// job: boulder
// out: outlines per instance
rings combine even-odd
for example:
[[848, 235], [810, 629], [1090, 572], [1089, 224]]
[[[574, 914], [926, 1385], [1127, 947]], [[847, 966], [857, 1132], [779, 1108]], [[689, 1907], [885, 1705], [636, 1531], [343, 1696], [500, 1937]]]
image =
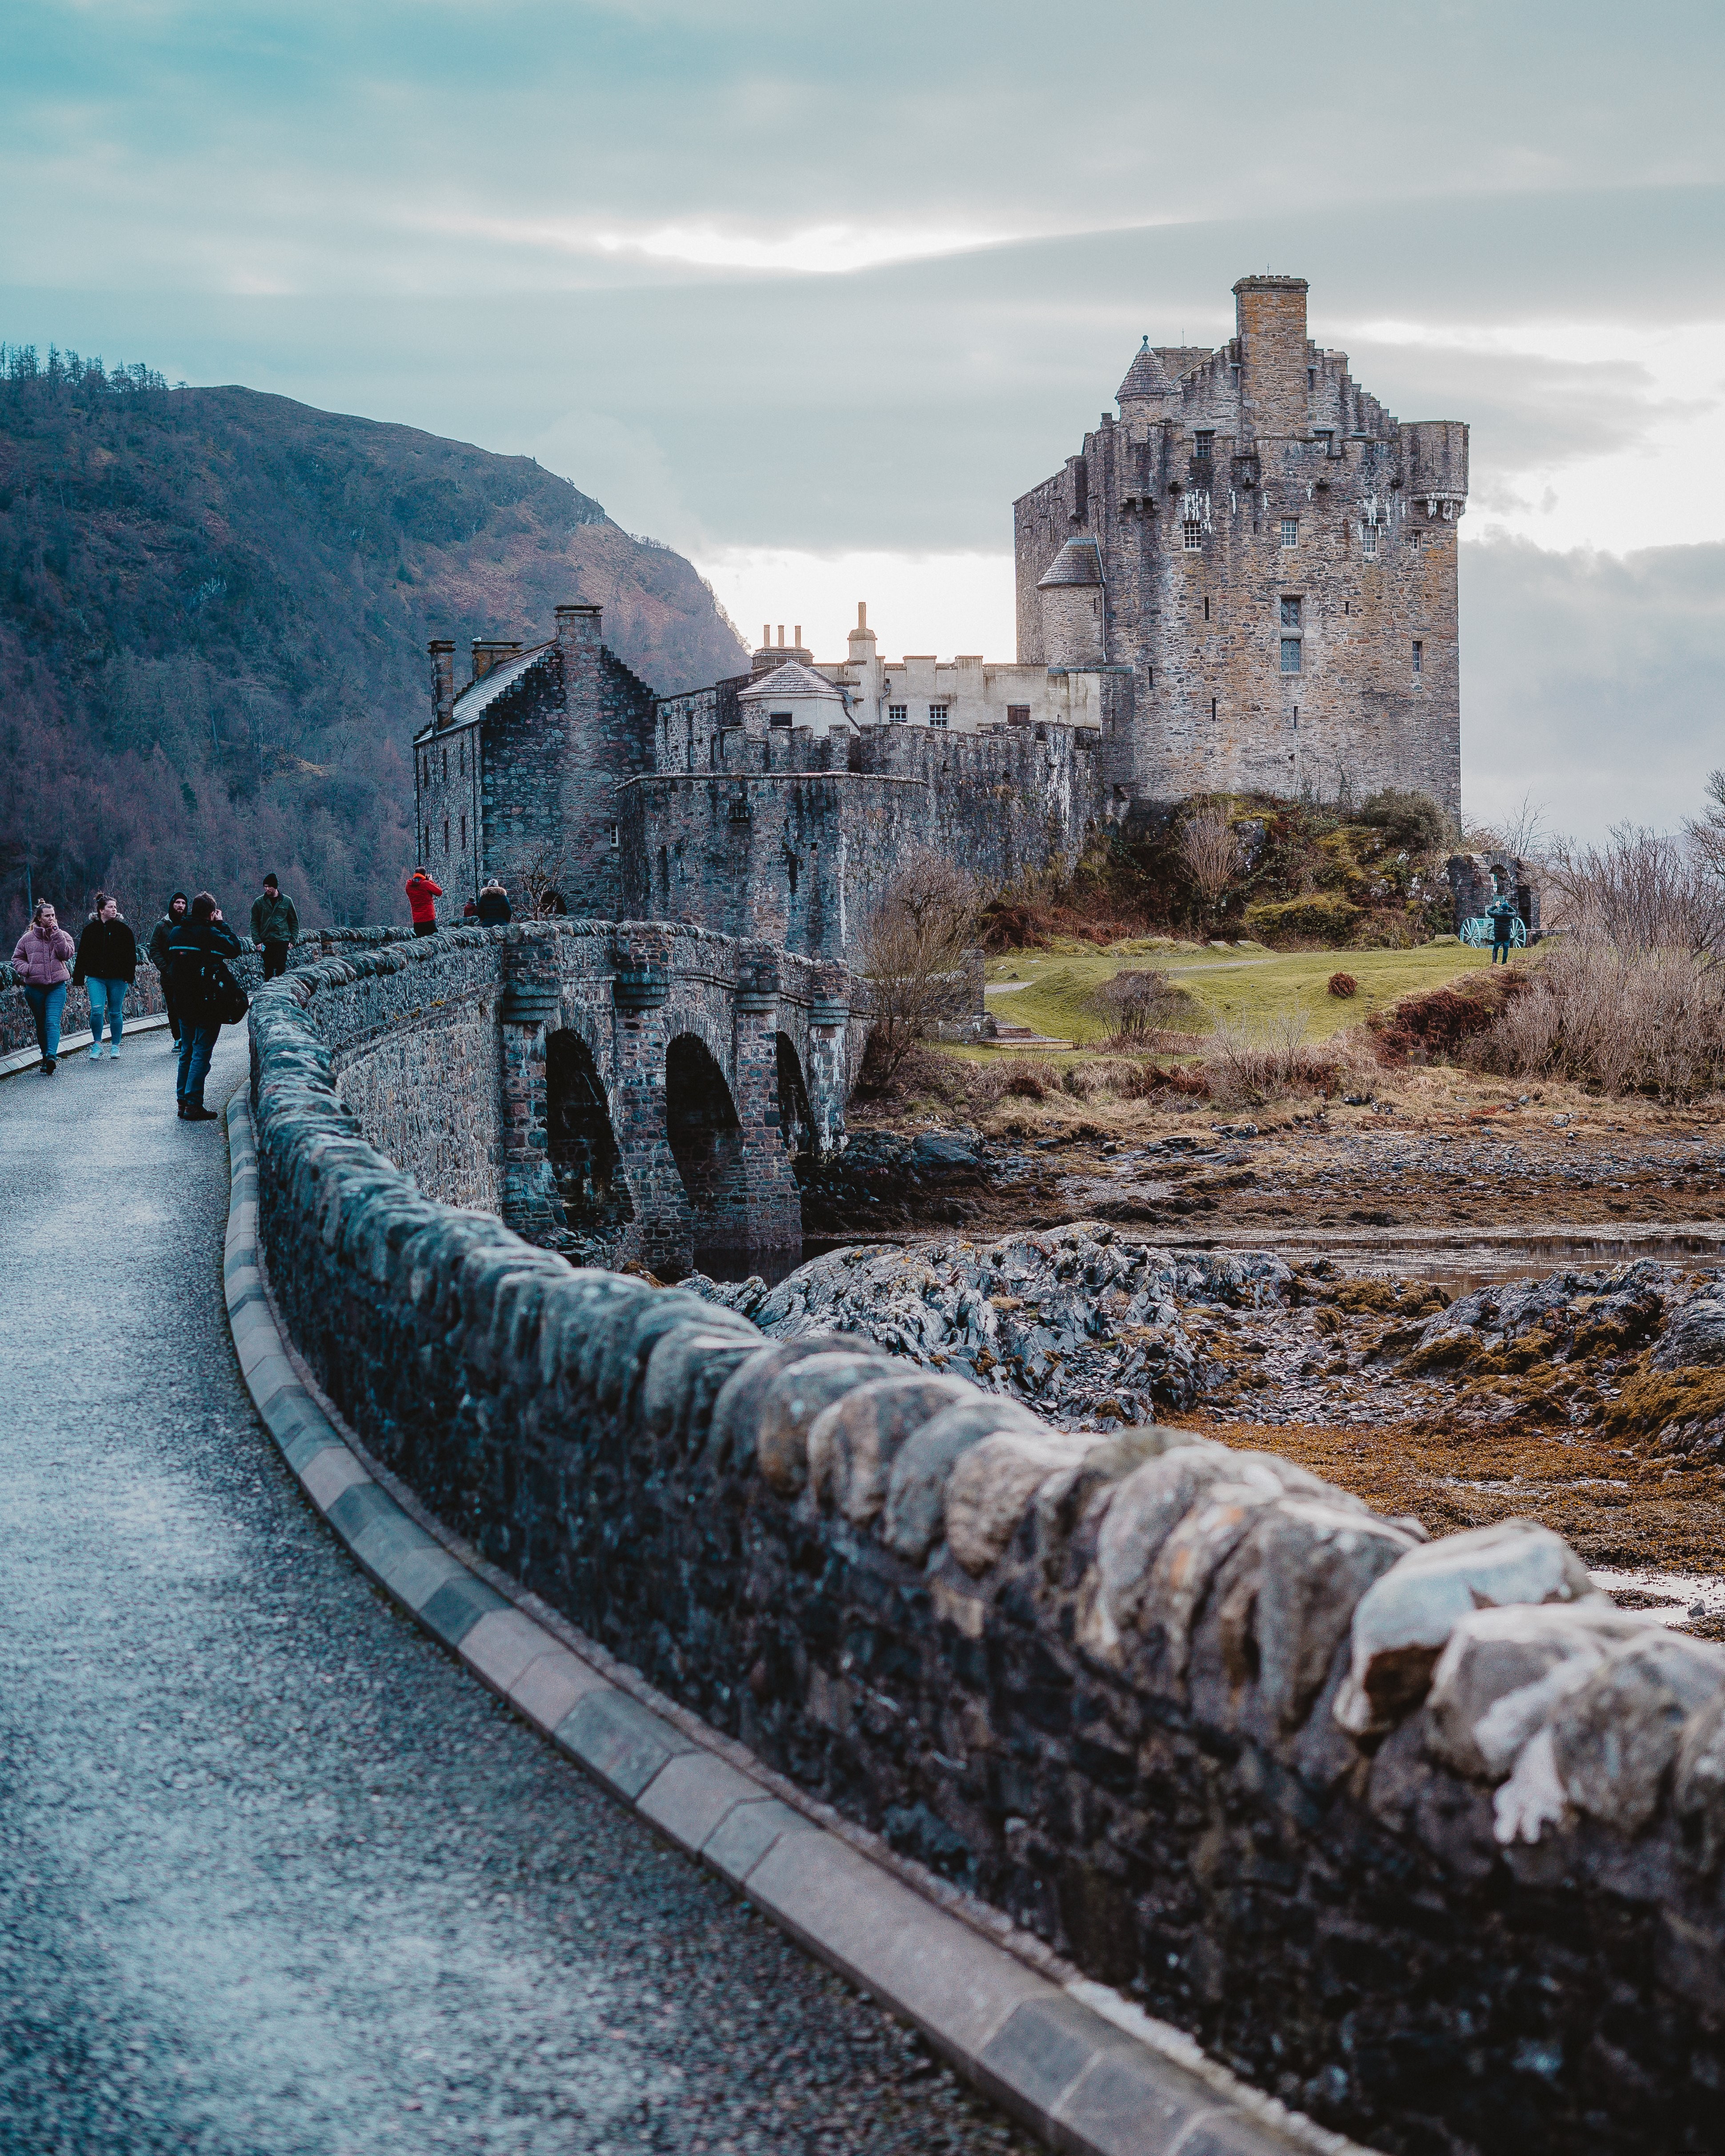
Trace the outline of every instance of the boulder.
[[842, 1335], [817, 1333], [800, 1339], [766, 1343], [739, 1365], [717, 1394], [713, 1407], [706, 1462], [710, 1471], [719, 1475], [736, 1471], [755, 1456], [758, 1416], [767, 1393], [783, 1369], [819, 1353], [845, 1351], [873, 1353], [869, 1343]]
[[779, 1372], [767, 1388], [756, 1419], [756, 1458], [762, 1475], [777, 1495], [793, 1499], [801, 1493], [808, 1476], [808, 1432], [824, 1409], [860, 1385], [891, 1373], [891, 1365], [877, 1354], [829, 1351], [800, 1358]]
[[909, 1563], [922, 1563], [945, 1532], [945, 1496], [949, 1476], [961, 1455], [983, 1440], [1002, 1431], [1042, 1433], [1048, 1426], [1024, 1404], [1006, 1396], [983, 1394], [942, 1410], [909, 1436], [891, 1462], [880, 1531], [886, 1545]]
[[1341, 1726], [1356, 1737], [1383, 1732], [1419, 1703], [1428, 1689], [1433, 1669], [1457, 1623], [1479, 1607], [1575, 1601], [1595, 1592], [1580, 1560], [1559, 1536], [1530, 1522], [1512, 1519], [1411, 1548], [1366, 1592], [1353, 1615], [1351, 1670], [1333, 1710]]
[[893, 1460], [906, 1437], [944, 1410], [984, 1398], [964, 1380], [906, 1372], [862, 1384], [836, 1399], [816, 1418], [809, 1432], [809, 1493], [816, 1506], [829, 1505], [856, 1527], [870, 1526], [882, 1510]]
[[1350, 1502], [1335, 1502], [1326, 1496], [1284, 1496], [1258, 1512], [1231, 1563], [1221, 1600], [1220, 1630], [1224, 1666], [1235, 1683], [1254, 1678], [1266, 1711], [1285, 1732], [1304, 1722], [1324, 1685], [1361, 1596], [1416, 1543], [1404, 1530]]
[[1678, 1306], [1650, 1361], [1652, 1368], [1666, 1371], [1686, 1367], [1711, 1367], [1725, 1363], [1725, 1295], [1712, 1288], [1697, 1294]]
[[1725, 1650], [1654, 1625], [1639, 1637], [1616, 1645], [1582, 1686], [1558, 1705], [1551, 1724], [1554, 1762], [1568, 1796], [1576, 1809], [1628, 1835], [1641, 1832], [1657, 1810], [1665, 1775], [1676, 1757], [1686, 1721], [1725, 1691]]
[[1704, 1871], [1712, 1873], [1725, 1854], [1725, 1691], [1692, 1716], [1681, 1732], [1674, 1779], [1674, 1808], [1687, 1835], [1697, 1848]]
[[1132, 1472], [1114, 1490], [1099, 1535], [1093, 1599], [1081, 1631], [1085, 1645], [1111, 1657], [1125, 1634], [1137, 1624], [1152, 1568], [1170, 1532], [1210, 1485], [1225, 1477], [1234, 1456], [1224, 1445], [1193, 1434], [1183, 1443]]
[[963, 1452], [952, 1472], [946, 1490], [945, 1519], [947, 1545], [957, 1563], [974, 1577], [999, 1559], [1041, 1484], [1051, 1475], [1075, 1466], [1101, 1440], [1097, 1436], [1041, 1430], [1004, 1432], [988, 1437]]
[[1435, 1759], [1468, 1779], [1497, 1782], [1508, 1775], [1523, 1748], [1548, 1722], [1558, 1702], [1585, 1681], [1614, 1645], [1638, 1633], [1650, 1621], [1619, 1610], [1602, 1594], [1572, 1602], [1480, 1609], [1460, 1619], [1434, 1669], [1427, 1704], [1426, 1749]]

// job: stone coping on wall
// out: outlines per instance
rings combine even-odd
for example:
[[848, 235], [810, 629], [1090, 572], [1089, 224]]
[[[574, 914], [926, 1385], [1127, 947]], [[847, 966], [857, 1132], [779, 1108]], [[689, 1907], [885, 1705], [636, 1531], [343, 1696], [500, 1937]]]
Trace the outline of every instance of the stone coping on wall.
[[280, 1328], [257, 1243], [258, 1178], [249, 1104], [242, 1088], [226, 1106], [232, 1192], [223, 1265], [224, 1297], [241, 1370], [261, 1417], [311, 1501], [372, 1578], [528, 1723], [688, 1856], [709, 1866], [817, 1957], [920, 2031], [963, 2075], [1056, 2147], [1086, 2156], [1358, 2156], [1353, 2146], [1239, 2082], [1186, 2038], [1070, 1967], [983, 1905], [891, 1851], [663, 1696], [449, 1532], [357, 1440]]
[[[355, 1132], [334, 1095], [314, 1009], [323, 993], [384, 957], [359, 953], [270, 985], [254, 1008], [259, 1226], [285, 1324], [317, 1380], [368, 1448], [453, 1532], [648, 1681], [899, 1850], [960, 1881], [1086, 1973], [1183, 2028], [1328, 2126], [1408, 2148], [1682, 2150], [1713, 2148], [1725, 2066], [1725, 1653], [1611, 1606], [1559, 1537], [1517, 1521], [1433, 1542], [1281, 1460], [1187, 1432], [1060, 1433], [1006, 1397], [910, 1368], [851, 1339], [768, 1343], [747, 1322], [688, 1294], [567, 1265], [482, 1215], [434, 1204]], [[1104, 1245], [1099, 1273], [1062, 1284], [1086, 1312], [1103, 1312], [1132, 1250]]]

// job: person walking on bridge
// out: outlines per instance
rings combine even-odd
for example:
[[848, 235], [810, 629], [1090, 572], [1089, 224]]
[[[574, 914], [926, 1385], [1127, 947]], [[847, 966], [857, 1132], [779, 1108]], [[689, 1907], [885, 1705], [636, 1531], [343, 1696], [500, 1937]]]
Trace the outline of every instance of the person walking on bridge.
[[235, 1009], [243, 1015], [245, 1000], [226, 963], [243, 954], [241, 939], [224, 922], [213, 896], [204, 891], [193, 898], [186, 924], [170, 939], [169, 957], [182, 1032], [177, 1085], [179, 1119], [198, 1122], [215, 1118], [203, 1100], [204, 1084], [222, 1024], [238, 1021]]
[[172, 1043], [177, 1047], [180, 1039], [180, 1024], [172, 987], [169, 949], [171, 938], [186, 923], [188, 905], [187, 895], [178, 890], [172, 895], [167, 911], [152, 932], [147, 948], [147, 958], [158, 972], [167, 1017]]
[[32, 1015], [41, 1052], [41, 1075], [53, 1075], [57, 1067], [62, 1016], [69, 978], [67, 963], [75, 957], [72, 937], [59, 927], [54, 907], [44, 899], [35, 905], [32, 921], [15, 945], [12, 963], [14, 976], [23, 987]]
[[297, 913], [291, 899], [281, 891], [277, 876], [273, 873], [264, 876], [261, 895], [253, 903], [250, 919], [253, 942], [264, 956], [264, 978], [266, 983], [285, 973], [290, 945], [298, 937]]
[[443, 895], [442, 888], [434, 882], [426, 867], [422, 864], [416, 867], [405, 886], [415, 937], [435, 934], [439, 929], [434, 901]]
[[484, 927], [505, 925], [512, 919], [511, 908], [505, 890], [495, 876], [486, 882], [479, 893], [475, 911], [478, 924]]
[[95, 906], [79, 940], [72, 983], [86, 987], [92, 1027], [91, 1063], [101, 1059], [105, 1013], [110, 1060], [118, 1059], [123, 1030], [124, 997], [135, 982], [138, 956], [134, 932], [121, 915], [117, 897], [97, 891]]

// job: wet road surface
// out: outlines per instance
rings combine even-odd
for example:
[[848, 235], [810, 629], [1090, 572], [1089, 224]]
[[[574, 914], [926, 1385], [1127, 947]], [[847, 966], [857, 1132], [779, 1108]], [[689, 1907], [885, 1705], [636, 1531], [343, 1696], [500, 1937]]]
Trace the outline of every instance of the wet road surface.
[[[228, 1176], [221, 1126], [180, 1126], [172, 1114], [172, 1050], [160, 1031], [130, 1040], [118, 1064], [70, 1055], [52, 1081], [29, 1075], [0, 1082], [0, 2151], [38, 2156], [193, 2151], [203, 2156], [368, 2156], [372, 2151], [978, 2151], [1031, 2146], [895, 2026], [562, 1761], [374, 1592], [303, 1500], [243, 1392], [218, 1292]], [[224, 1034], [208, 1095], [213, 1106], [244, 1076], [245, 1036]]]

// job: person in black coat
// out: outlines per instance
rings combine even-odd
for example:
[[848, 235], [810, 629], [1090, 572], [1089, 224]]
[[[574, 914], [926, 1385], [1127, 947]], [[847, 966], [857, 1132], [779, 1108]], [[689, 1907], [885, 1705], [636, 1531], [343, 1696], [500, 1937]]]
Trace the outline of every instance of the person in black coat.
[[171, 984], [171, 971], [168, 954], [171, 938], [186, 923], [189, 901], [186, 893], [177, 891], [172, 896], [166, 914], [152, 932], [147, 948], [147, 957], [158, 973], [172, 1042], [177, 1046], [180, 1040], [180, 1024]]
[[494, 877], [482, 887], [478, 896], [476, 916], [479, 925], [488, 927], [509, 923], [512, 917], [511, 906], [505, 891]]
[[177, 1083], [179, 1119], [195, 1122], [215, 1119], [203, 1101], [204, 1084], [223, 1020], [216, 1013], [215, 1002], [226, 963], [243, 953], [241, 940], [223, 921], [220, 909], [212, 894], [200, 891], [192, 901], [186, 924], [170, 937], [168, 954], [176, 1003], [181, 1021], [181, 1047]]
[[73, 985], [84, 985], [87, 991], [93, 1036], [90, 1060], [93, 1063], [102, 1057], [105, 1014], [110, 1041], [109, 1060], [118, 1060], [122, 1034], [125, 997], [134, 981], [139, 956], [133, 931], [120, 915], [117, 898], [98, 891], [94, 911], [80, 937], [73, 976]]

